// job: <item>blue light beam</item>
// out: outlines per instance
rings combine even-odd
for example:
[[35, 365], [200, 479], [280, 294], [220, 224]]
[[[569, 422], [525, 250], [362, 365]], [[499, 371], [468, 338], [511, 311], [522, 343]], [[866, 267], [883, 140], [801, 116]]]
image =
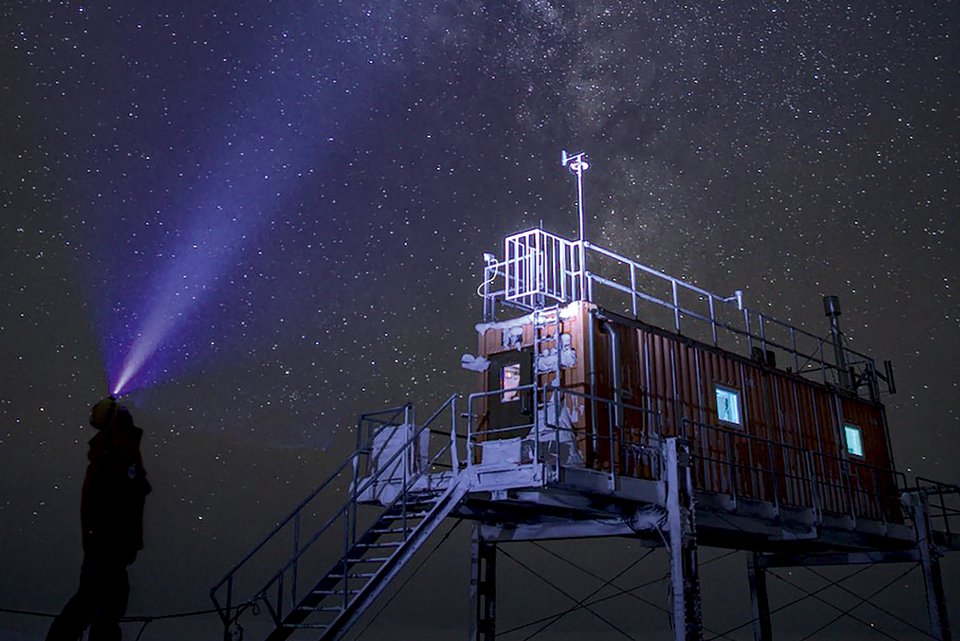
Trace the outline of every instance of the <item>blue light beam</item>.
[[138, 377], [148, 360], [172, 338], [176, 336], [190, 317], [192, 312], [214, 288], [216, 281], [234, 265], [234, 257], [247, 237], [251, 224], [231, 215], [226, 226], [219, 219], [225, 218], [220, 207], [214, 207], [213, 211], [219, 215], [209, 215], [195, 225], [186, 236], [186, 240], [174, 254], [158, 279], [153, 295], [147, 302], [140, 327], [133, 339], [118, 371], [111, 374], [111, 390], [114, 395], [125, 393], [150, 382], [150, 377]]

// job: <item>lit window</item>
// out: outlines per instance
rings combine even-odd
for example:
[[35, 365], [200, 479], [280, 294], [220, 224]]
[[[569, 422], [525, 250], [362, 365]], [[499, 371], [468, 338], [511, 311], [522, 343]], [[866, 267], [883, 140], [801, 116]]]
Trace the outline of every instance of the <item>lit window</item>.
[[715, 386], [719, 421], [724, 424], [734, 425], [738, 426], [742, 424], [741, 416], [740, 395], [738, 391], [723, 387]]
[[855, 425], [845, 423], [844, 428], [847, 452], [852, 455], [859, 457], [864, 457], [864, 451], [862, 439], [862, 434], [860, 428]]
[[504, 391], [502, 395], [502, 402], [509, 402], [519, 400], [519, 394], [517, 389], [520, 384], [520, 364], [517, 363], [504, 366], [501, 370], [501, 387]]

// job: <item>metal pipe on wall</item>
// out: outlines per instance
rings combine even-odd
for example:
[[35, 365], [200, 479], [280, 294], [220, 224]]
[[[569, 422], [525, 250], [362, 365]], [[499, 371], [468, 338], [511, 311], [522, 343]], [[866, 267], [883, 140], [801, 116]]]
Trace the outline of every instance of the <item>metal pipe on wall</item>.
[[598, 446], [597, 424], [596, 389], [596, 365], [594, 320], [596, 317], [596, 309], [591, 309], [587, 320], [588, 330], [589, 374], [591, 418], [592, 444], [591, 452], [594, 456]]
[[[610, 442], [610, 466], [611, 474], [615, 474], [615, 438], [620, 437], [623, 429], [623, 416], [621, 370], [621, 359], [620, 346], [616, 330], [613, 324], [600, 317], [601, 321], [600, 328], [610, 339], [610, 359], [612, 395], [614, 401], [612, 423], [609, 436]], [[621, 444], [624, 439], [620, 438]]]
[[611, 377], [613, 392], [615, 424], [617, 428], [623, 428], [622, 386], [621, 375], [621, 355], [620, 346], [617, 334], [613, 324], [600, 317], [600, 328], [610, 339]]

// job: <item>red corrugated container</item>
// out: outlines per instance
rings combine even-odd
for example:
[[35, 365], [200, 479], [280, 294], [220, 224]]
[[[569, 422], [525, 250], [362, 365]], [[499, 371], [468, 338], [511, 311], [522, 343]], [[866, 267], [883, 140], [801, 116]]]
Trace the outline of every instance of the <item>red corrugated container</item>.
[[[577, 415], [574, 424], [578, 447], [585, 466], [640, 478], [654, 478], [656, 471], [642, 450], [656, 445], [661, 437], [681, 435], [691, 443], [694, 479], [697, 489], [743, 500], [769, 503], [781, 508], [818, 508], [827, 513], [881, 521], [903, 521], [893, 469], [883, 405], [755, 359], [751, 359], [636, 320], [600, 312], [595, 306], [580, 302], [569, 305], [560, 326], [576, 356], [575, 364], [561, 369], [561, 386], [570, 392], [562, 400]], [[534, 328], [529, 317], [524, 320], [480, 326], [479, 351], [492, 362], [490, 370], [482, 377], [482, 389], [489, 393], [500, 388], [499, 374], [512, 363], [528, 368], [524, 381], [532, 381]], [[473, 412], [479, 416], [477, 440], [526, 434], [523, 428], [512, 433], [504, 428], [532, 422], [533, 408], [502, 402], [501, 395], [490, 395]], [[861, 436], [862, 456], [854, 452], [846, 434], [847, 427]], [[720, 412], [720, 403], [732, 399], [739, 421], [723, 420], [734, 416]], [[503, 336], [519, 331], [510, 327], [522, 327], [522, 337], [512, 343]], [[545, 385], [553, 379], [553, 372], [537, 375], [538, 384]], [[555, 337], [555, 324], [547, 324], [540, 336]], [[617, 356], [612, 352], [610, 332], [616, 334]], [[553, 339], [539, 344], [541, 350], [555, 347]], [[614, 377], [620, 380], [619, 390], [615, 390]], [[618, 400], [622, 411], [613, 409]]]

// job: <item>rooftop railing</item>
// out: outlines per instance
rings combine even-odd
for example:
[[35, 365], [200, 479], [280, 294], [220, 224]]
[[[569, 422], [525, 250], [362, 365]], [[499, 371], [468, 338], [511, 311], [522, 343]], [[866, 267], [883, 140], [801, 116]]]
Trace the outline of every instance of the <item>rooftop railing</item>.
[[715, 293], [589, 242], [569, 240], [535, 228], [505, 238], [504, 259], [500, 260], [488, 254], [480, 293], [484, 301], [484, 322], [493, 322], [504, 309], [528, 313], [544, 306], [582, 300], [596, 304], [608, 311], [630, 316], [733, 352], [739, 352], [770, 365], [780, 366], [805, 377], [840, 386], [847, 375], [855, 387], [866, 386], [872, 399], [879, 399], [878, 377], [892, 382], [889, 365], [885, 375], [879, 373], [871, 356], [843, 347], [845, 373], [841, 371], [830, 334], [822, 336], [744, 306], [741, 290], [725, 296]]

